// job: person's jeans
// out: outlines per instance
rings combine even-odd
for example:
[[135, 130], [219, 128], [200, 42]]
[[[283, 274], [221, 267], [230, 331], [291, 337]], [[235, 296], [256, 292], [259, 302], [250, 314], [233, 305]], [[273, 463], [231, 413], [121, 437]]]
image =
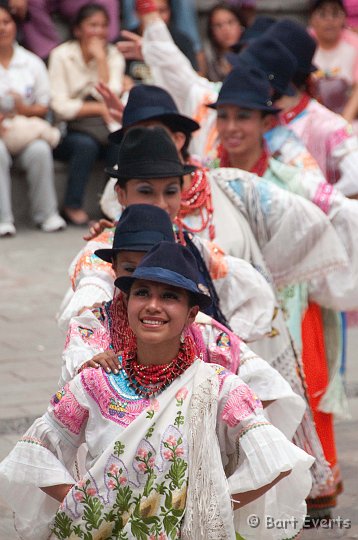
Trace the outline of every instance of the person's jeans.
[[64, 207], [74, 208], [78, 209], [83, 207], [84, 196], [87, 183], [96, 160], [102, 158], [105, 162], [106, 166], [112, 167], [116, 161], [118, 150], [117, 145], [110, 144], [103, 146], [90, 136], [84, 133], [72, 131], [68, 133], [60, 144], [54, 151], [54, 158], [63, 161], [68, 161], [68, 179], [64, 203]]

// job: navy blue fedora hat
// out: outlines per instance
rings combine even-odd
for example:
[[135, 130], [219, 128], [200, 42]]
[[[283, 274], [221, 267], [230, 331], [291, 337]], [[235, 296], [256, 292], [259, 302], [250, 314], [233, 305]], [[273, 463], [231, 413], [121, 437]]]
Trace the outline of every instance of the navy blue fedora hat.
[[135, 179], [156, 179], [174, 177], [181, 177], [195, 171], [196, 167], [182, 164], [180, 160], [178, 152], [174, 143], [165, 128], [157, 126], [153, 127], [142, 127], [138, 126], [129, 129], [126, 133], [119, 147], [117, 162], [117, 169], [111, 168], [106, 168], [105, 171], [111, 176], [122, 180]]
[[295, 56], [297, 63], [297, 69], [296, 73], [308, 74], [317, 70], [317, 68], [311, 63], [316, 49], [316, 43], [312, 36], [307, 31], [305, 27], [299, 23], [289, 19], [282, 19], [270, 27], [265, 33], [266, 37], [272, 37], [277, 39]]
[[170, 242], [175, 242], [175, 237], [171, 220], [167, 212], [160, 208], [152, 205], [144, 204], [134, 204], [129, 206], [124, 210], [116, 227], [112, 249], [100, 249], [95, 251], [95, 255], [107, 262], [112, 262], [114, 256], [121, 251], [147, 252], [156, 244], [164, 240]]
[[261, 70], [254, 68], [248, 67], [246, 63], [240, 61], [236, 67], [231, 72], [224, 81], [216, 103], [207, 106], [215, 109], [221, 105], [232, 105], [247, 109], [259, 110], [271, 113], [277, 113], [281, 110], [274, 107], [271, 97], [272, 90], [265, 73]]
[[265, 31], [272, 25], [276, 22], [276, 19], [268, 16], [257, 16], [254, 21], [253, 24], [247, 27], [242, 34], [239, 41], [233, 46], [230, 48], [235, 52], [240, 52], [243, 48], [251, 43], [256, 39], [262, 36]]
[[163, 241], [151, 249], [144, 257], [131, 276], [123, 276], [115, 280], [115, 286], [128, 294], [132, 285], [135, 280], [140, 279], [161, 283], [184, 289], [191, 293], [194, 297], [201, 310], [211, 306], [211, 299], [205, 286], [200, 283], [200, 276], [196, 260], [194, 256], [189, 249], [179, 244]]
[[161, 88], [153, 85], [140, 85], [133, 87], [129, 93], [128, 101], [123, 112], [122, 128], [114, 132], [109, 135], [109, 140], [114, 143], [119, 144], [122, 139], [126, 129], [135, 125], [140, 122], [151, 120], [159, 120], [168, 127], [174, 131], [180, 131], [186, 134], [192, 133], [200, 128], [199, 124], [190, 118], [180, 114], [174, 101], [168, 92]]
[[289, 95], [294, 95], [295, 91], [290, 84], [290, 82], [297, 69], [297, 61], [293, 54], [278, 40], [272, 37], [262, 36], [254, 41], [238, 55], [234, 53], [228, 53], [227, 58], [234, 67], [244, 61], [249, 66], [255, 67], [261, 70], [265, 73], [272, 88], [282, 94]]

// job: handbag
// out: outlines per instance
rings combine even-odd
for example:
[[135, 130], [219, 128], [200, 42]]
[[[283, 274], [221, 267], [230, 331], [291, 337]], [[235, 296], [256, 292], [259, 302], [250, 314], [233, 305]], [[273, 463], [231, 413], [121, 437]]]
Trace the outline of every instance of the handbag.
[[[108, 145], [108, 136], [110, 132], [105, 122], [101, 116], [95, 115], [97, 116], [88, 116], [74, 119], [67, 122], [67, 128], [68, 132], [78, 132], [86, 134], [90, 136], [100, 144], [103, 145]], [[84, 101], [97, 101], [91, 96], [87, 96]]]

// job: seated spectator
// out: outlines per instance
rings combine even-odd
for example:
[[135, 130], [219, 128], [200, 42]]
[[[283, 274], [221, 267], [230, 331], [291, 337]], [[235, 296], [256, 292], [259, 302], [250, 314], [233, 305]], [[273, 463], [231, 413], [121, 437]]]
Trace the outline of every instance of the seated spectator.
[[[47, 59], [52, 49], [59, 45], [62, 41], [57, 31], [53, 18], [54, 12], [58, 13], [67, 21], [73, 22], [80, 8], [88, 4], [89, 0], [20, 0], [20, 4], [27, 4], [27, 11], [22, 9], [21, 15], [24, 20], [21, 28], [25, 46], [43, 59]], [[109, 17], [108, 40], [113, 41], [118, 38], [119, 32], [119, 6], [120, 2], [117, 0], [98, 0], [98, 3], [104, 7], [108, 13]], [[18, 0], [11, 0], [14, 4], [14, 9], [17, 9]]]
[[100, 82], [106, 83], [116, 95], [121, 95], [124, 68], [124, 59], [114, 45], [108, 45], [109, 18], [106, 10], [100, 4], [88, 4], [80, 9], [74, 24], [74, 39], [66, 42], [53, 50], [49, 60], [49, 71], [51, 87], [52, 107], [58, 120], [67, 121], [67, 134], [55, 151], [55, 158], [69, 162], [68, 181], [63, 211], [64, 217], [70, 222], [76, 225], [85, 225], [89, 218], [83, 207], [85, 188], [95, 161], [100, 158], [105, 159], [107, 167], [113, 165], [116, 157], [115, 147], [107, 143], [107, 138], [111, 128], [111, 119], [101, 97], [95, 89], [95, 85]]
[[48, 78], [45, 66], [41, 60], [15, 42], [16, 32], [16, 23], [8, 3], [2, 0], [0, 4], [0, 164], [0, 237], [14, 235], [16, 232], [11, 202], [11, 184], [10, 169], [13, 161], [26, 172], [28, 182], [32, 217], [35, 223], [45, 232], [52, 232], [66, 227], [63, 219], [58, 215], [54, 181], [53, 158], [50, 144], [57, 144], [60, 134], [43, 119], [47, 113], [50, 95]]
[[220, 3], [211, 10], [208, 15], [207, 32], [208, 41], [205, 45], [205, 49], [207, 66], [207, 76], [212, 82], [221, 81], [230, 73], [231, 67], [225, 57], [226, 55], [239, 40], [245, 25], [243, 17], [238, 9], [224, 3]]
[[315, 0], [312, 4], [310, 21], [313, 34], [318, 44], [313, 61], [318, 70], [314, 75], [315, 87], [315, 93], [318, 98], [325, 106], [342, 115], [351, 123], [358, 115], [358, 104], [355, 94], [358, 78], [358, 36], [349, 30], [344, 28], [346, 16], [343, 0]]

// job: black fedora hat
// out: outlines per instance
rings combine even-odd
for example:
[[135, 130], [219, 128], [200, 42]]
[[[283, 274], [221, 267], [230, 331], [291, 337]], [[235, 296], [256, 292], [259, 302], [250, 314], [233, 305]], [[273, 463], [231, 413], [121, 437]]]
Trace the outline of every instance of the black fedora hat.
[[224, 81], [216, 103], [207, 106], [215, 109], [221, 105], [234, 105], [246, 109], [259, 110], [271, 113], [277, 113], [281, 110], [274, 107], [271, 97], [271, 87], [268, 81], [266, 74], [261, 70], [249, 67], [246, 63], [240, 61], [236, 67], [231, 72]]
[[175, 236], [173, 230], [173, 225], [167, 212], [160, 208], [152, 205], [142, 204], [134, 204], [129, 206], [124, 210], [116, 227], [112, 249], [100, 249], [95, 251], [95, 255], [107, 262], [112, 262], [114, 256], [121, 251], [147, 252], [156, 244], [163, 240], [171, 242], [175, 242]]
[[174, 101], [168, 92], [161, 88], [153, 85], [141, 85], [133, 87], [129, 93], [128, 100], [123, 113], [122, 128], [114, 132], [109, 135], [109, 140], [114, 143], [119, 144], [122, 139], [126, 129], [135, 125], [140, 122], [151, 120], [159, 120], [173, 131], [180, 131], [186, 134], [192, 133], [200, 128], [199, 124], [190, 118], [180, 114]]
[[126, 276], [120, 277], [115, 280], [115, 286], [128, 294], [133, 283], [137, 279], [147, 280], [165, 284], [184, 289], [191, 293], [195, 299], [201, 310], [211, 306], [211, 299], [205, 286], [200, 283], [200, 276], [196, 260], [194, 256], [189, 249], [179, 244], [163, 241], [151, 249], [144, 257], [131, 276]]
[[240, 52], [243, 48], [251, 43], [255, 40], [262, 36], [265, 31], [272, 25], [276, 22], [276, 19], [268, 16], [257, 16], [254, 21], [253, 24], [247, 27], [242, 34], [238, 42], [230, 48], [235, 52]]
[[125, 135], [119, 148], [117, 164], [118, 169], [109, 168], [105, 169], [107, 173], [116, 178], [125, 180], [132, 179], [156, 179], [174, 177], [180, 177], [195, 171], [196, 167], [182, 164], [179, 158], [178, 152], [174, 143], [165, 129], [161, 127], [138, 127], [130, 128]]
[[297, 69], [297, 61], [293, 54], [278, 40], [272, 37], [262, 36], [254, 41], [238, 55], [234, 53], [228, 53], [227, 58], [234, 67], [244, 61], [248, 66], [255, 67], [263, 71], [266, 75], [270, 84], [274, 89], [282, 94], [289, 95], [294, 95], [295, 91], [290, 84], [290, 82]]
[[316, 42], [309, 34], [304, 26], [299, 23], [289, 19], [282, 19], [270, 27], [265, 33], [265, 37], [272, 37], [277, 39], [295, 56], [297, 63], [297, 69], [296, 73], [307, 74], [316, 71], [317, 68], [311, 63], [316, 49]]

